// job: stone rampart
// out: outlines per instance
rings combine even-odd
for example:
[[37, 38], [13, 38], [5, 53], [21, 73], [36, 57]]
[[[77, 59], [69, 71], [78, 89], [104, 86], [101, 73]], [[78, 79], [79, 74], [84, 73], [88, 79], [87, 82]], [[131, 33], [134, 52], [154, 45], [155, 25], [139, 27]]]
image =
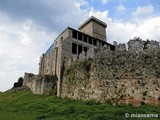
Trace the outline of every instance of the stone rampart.
[[[127, 43], [127, 45], [123, 43], [122, 45], [122, 43], [118, 44], [117, 42], [114, 42], [115, 47], [115, 51], [120, 51], [118, 52], [114, 52], [114, 54], [119, 54], [119, 52], [124, 52], [128, 51], [129, 52], [125, 55], [130, 56], [130, 55], [126, 55], [132, 53], [133, 53], [132, 56], [136, 55], [136, 56], [142, 53], [151, 55], [155, 53], [160, 50], [160, 47], [159, 42], [151, 40], [152, 41], [147, 40], [145, 41], [139, 38], [133, 38], [135, 39], [131, 40]], [[90, 58], [94, 59], [95, 58], [100, 54], [102, 57], [103, 55], [103, 54], [107, 53], [106, 55], [110, 54], [112, 52], [109, 47], [109, 46], [104, 45], [106, 46], [102, 46], [96, 49], [91, 48], [86, 52], [82, 51], [76, 59], [75, 57], [73, 61], [80, 60], [84, 60]], [[113, 54], [112, 56], [114, 56]]]
[[72, 99], [89, 100], [93, 99], [97, 101], [104, 102], [111, 102], [113, 105], [118, 104], [131, 104], [137, 106], [142, 105], [140, 104], [160, 105], [160, 51], [157, 47], [156, 49], [143, 52], [139, 52], [127, 51], [123, 49], [121, 50], [112, 51], [108, 49], [102, 50], [96, 53], [92, 60], [87, 59], [80, 61], [78, 61], [65, 70], [63, 79], [62, 88], [62, 97], [67, 97]]

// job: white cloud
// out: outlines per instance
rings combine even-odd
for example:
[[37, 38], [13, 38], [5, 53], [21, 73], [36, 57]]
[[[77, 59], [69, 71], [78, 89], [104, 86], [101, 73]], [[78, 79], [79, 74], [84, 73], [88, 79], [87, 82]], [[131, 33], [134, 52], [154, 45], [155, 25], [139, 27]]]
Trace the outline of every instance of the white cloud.
[[135, 27], [135, 25], [130, 23], [126, 23], [116, 22], [116, 21], [109, 24], [111, 25], [108, 25], [107, 36], [108, 36], [107, 39], [108, 37], [108, 42], [113, 43], [113, 41], [116, 41], [120, 43], [125, 43], [131, 38], [133, 30]]
[[101, 0], [102, 4], [105, 4], [112, 1], [113, 0]]
[[37, 25], [30, 20], [27, 20], [23, 22], [19, 23], [13, 23], [7, 15], [0, 13], [0, 16], [3, 16], [0, 21], [0, 35], [1, 33], [0, 40], [1, 44], [0, 45], [0, 67], [1, 65], [0, 74], [0, 90], [3, 91], [12, 87], [13, 83], [17, 81], [18, 77], [23, 76], [24, 72], [32, 72], [37, 73], [38, 69], [38, 64], [40, 55], [50, 46], [47, 46], [46, 48], [45, 44], [49, 43], [51, 44], [54, 39], [56, 35], [52, 34], [52, 35], [43, 30], [43, 28], [36, 26]]
[[145, 40], [148, 39], [160, 41], [160, 33], [159, 35], [160, 29], [160, 17], [154, 17], [152, 18], [142, 19], [138, 21], [135, 23], [125, 22], [127, 23], [119, 22], [115, 22], [117, 21], [112, 22], [109, 26], [108, 24], [108, 31], [107, 33], [109, 42], [118, 41], [116, 42], [122, 43], [126, 43], [130, 40], [128, 39], [132, 39], [137, 36], [138, 37], [140, 37]]
[[154, 7], [151, 5], [146, 5], [148, 6], [138, 7], [137, 8], [135, 12], [133, 12], [133, 15], [145, 14], [152, 13], [154, 11]]
[[126, 10], [126, 9], [123, 5], [120, 5], [115, 9], [119, 12]]
[[76, 4], [77, 3], [81, 6], [90, 6], [89, 3], [85, 0], [76, 0]]
[[77, 8], [80, 9], [81, 4], [78, 2], [76, 2], [74, 3]]
[[97, 11], [93, 9], [94, 10], [89, 11], [89, 17], [92, 16], [94, 16], [103, 21], [107, 23], [111, 20], [108, 16], [108, 11], [107, 10], [102, 12], [101, 11]]
[[80, 7], [85, 7], [90, 9], [90, 7], [91, 7], [87, 1], [83, 0], [76, 0], [76, 2], [74, 3], [77, 8], [80, 9]]
[[[23, 76], [24, 72], [30, 72], [37, 73], [38, 71], [38, 67], [39, 59], [40, 55], [48, 49], [53, 42], [56, 36], [67, 27], [69, 26], [73, 27], [77, 26], [85, 20], [88, 16], [88, 12], [85, 10], [81, 10], [80, 6], [83, 6], [88, 4], [82, 0], [77, 0], [77, 4], [72, 4], [75, 2], [68, 0], [67, 4], [61, 1], [52, 1], [58, 5], [51, 4], [50, 0], [46, 0], [43, 7], [44, 11], [39, 12], [38, 17], [37, 19], [33, 10], [32, 12], [33, 16], [33, 18], [31, 14], [27, 19], [25, 16], [28, 12], [25, 11], [31, 11], [27, 9], [24, 9], [24, 15], [21, 16], [21, 14], [17, 16], [17, 12], [15, 14], [16, 8], [15, 4], [13, 7], [15, 10], [7, 12], [1, 12], [6, 10], [0, 10], [0, 17], [1, 15], [0, 24], [0, 67], [1, 65], [0, 74], [0, 91], [3, 91], [8, 89], [12, 87], [14, 82], [16, 82], [19, 77]], [[41, 7], [42, 2], [37, 5], [35, 5], [37, 8]], [[62, 6], [60, 10], [58, 6]], [[16, 20], [14, 19], [17, 18]], [[50, 29], [47, 28], [49, 27]]]
[[160, 39], [160, 33], [159, 35], [160, 31], [160, 24], [159, 20], [160, 22], [160, 17], [152, 17], [154, 18], [149, 18], [142, 20], [140, 20], [137, 24], [136, 32], [134, 33], [135, 35], [140, 36], [144, 39], [153, 39], [159, 41]]

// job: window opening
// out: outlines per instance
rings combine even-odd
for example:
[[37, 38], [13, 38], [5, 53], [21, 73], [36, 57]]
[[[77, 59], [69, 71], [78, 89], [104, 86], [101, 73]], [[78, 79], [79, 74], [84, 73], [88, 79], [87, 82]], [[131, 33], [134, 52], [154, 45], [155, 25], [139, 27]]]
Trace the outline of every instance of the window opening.
[[73, 38], [77, 39], [77, 32], [73, 30], [72, 32], [72, 36]]
[[80, 33], [78, 33], [78, 39], [81, 40], [82, 40], [82, 34]]
[[72, 44], [72, 54], [77, 54], [77, 44], [73, 43]]
[[78, 45], [78, 53], [79, 55], [82, 51], [82, 46], [80, 45]]

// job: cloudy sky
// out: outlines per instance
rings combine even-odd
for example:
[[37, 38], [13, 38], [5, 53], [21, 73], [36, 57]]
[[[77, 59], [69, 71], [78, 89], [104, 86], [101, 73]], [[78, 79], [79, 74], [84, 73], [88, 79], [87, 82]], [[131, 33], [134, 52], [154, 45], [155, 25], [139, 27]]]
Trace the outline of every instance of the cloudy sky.
[[113, 43], [111, 42], [116, 41], [119, 43], [127, 43], [128, 40], [133, 38], [136, 36], [140, 37], [143, 39], [151, 39], [155, 40], [160, 41], [160, 0], [0, 0], [0, 91], [4, 91], [12, 87], [14, 82], [16, 82], [19, 77], [24, 75], [24, 72], [31, 72], [37, 74], [38, 70], [38, 66], [39, 60], [40, 55], [47, 50], [54, 40], [65, 28], [69, 26], [73, 28], [77, 29], [80, 24], [90, 16], [94, 16], [102, 20], [108, 24], [107, 33], [108, 38], [108, 42]]

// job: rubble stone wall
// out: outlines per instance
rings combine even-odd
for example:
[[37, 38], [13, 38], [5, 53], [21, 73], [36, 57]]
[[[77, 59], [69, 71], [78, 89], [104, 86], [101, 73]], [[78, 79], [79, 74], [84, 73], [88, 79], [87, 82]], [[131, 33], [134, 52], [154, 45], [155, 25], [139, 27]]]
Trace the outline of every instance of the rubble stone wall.
[[153, 51], [142, 52], [139, 53], [121, 50], [111, 51], [108, 49], [97, 52], [92, 60], [86, 59], [82, 61], [78, 61], [65, 70], [62, 86], [62, 97], [67, 97], [72, 99], [89, 100], [93, 99], [100, 102], [110, 102], [115, 105], [116, 104], [131, 104], [137, 106], [142, 105], [140, 104], [160, 105], [160, 51], [158, 48]]
[[34, 92], [32, 93], [39, 94], [56, 94], [57, 88], [57, 77], [54, 75], [46, 75], [42, 76], [38, 75], [35, 75], [31, 73], [25, 73], [24, 77], [23, 86], [27, 86]]

